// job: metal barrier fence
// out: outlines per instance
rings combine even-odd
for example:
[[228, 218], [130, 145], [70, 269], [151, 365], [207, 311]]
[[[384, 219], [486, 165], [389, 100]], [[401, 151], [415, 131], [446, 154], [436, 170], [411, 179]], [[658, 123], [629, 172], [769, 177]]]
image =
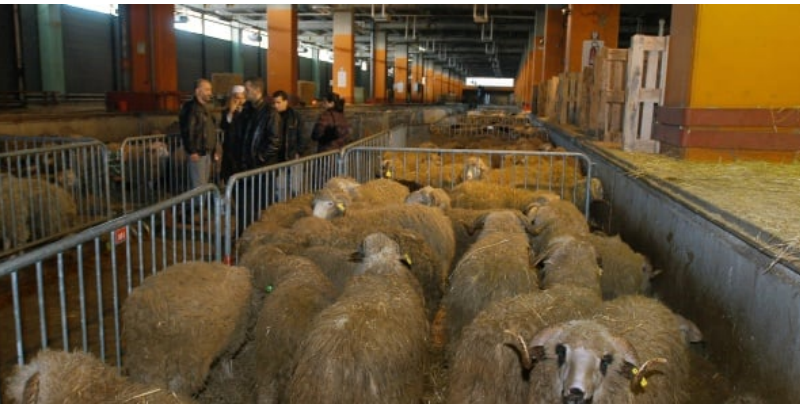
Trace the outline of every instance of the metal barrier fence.
[[[189, 173], [187, 167], [188, 157], [185, 152], [182, 143], [182, 137], [178, 134], [160, 134], [153, 135], [130, 137], [124, 141], [112, 165], [117, 168], [112, 176], [121, 193], [123, 211], [128, 212], [166, 199], [186, 191], [190, 188]], [[220, 175], [220, 163], [212, 159], [210, 183], [221, 184]], [[224, 139], [221, 130], [218, 134], [218, 145], [221, 145]]]
[[66, 142], [62, 145], [43, 148], [23, 149], [13, 152], [0, 154], [0, 233], [2, 237], [0, 248], [0, 258], [91, 226], [112, 217], [109, 184], [108, 153], [104, 144], [93, 139], [76, 142]]
[[341, 175], [350, 176], [362, 183], [374, 178], [374, 173], [390, 173], [391, 178], [415, 182], [423, 186], [428, 185], [449, 190], [472, 175], [486, 181], [523, 189], [551, 191], [583, 208], [585, 216], [589, 218], [590, 195], [592, 180], [592, 163], [586, 155], [572, 152], [546, 152], [499, 150], [469, 150], [414, 148], [356, 147], [347, 149], [343, 154]]
[[453, 137], [464, 136], [478, 136], [485, 135], [511, 139], [537, 136], [547, 138], [546, 131], [542, 128], [536, 127], [531, 121], [530, 116], [526, 114], [518, 114], [510, 115], [498, 113], [496, 114], [464, 114], [445, 117], [431, 125], [431, 133], [435, 135], [445, 135]]
[[217, 186], [207, 185], [155, 205], [118, 218], [0, 263], [0, 353], [0, 379], [5, 380], [16, 364], [23, 364], [40, 349], [49, 348], [65, 350], [82, 349], [108, 363], [120, 366], [122, 362], [120, 311], [122, 301], [147, 277], [173, 264], [189, 261], [217, 261], [221, 259], [221, 234], [220, 195]]
[[90, 142], [96, 139], [76, 136], [29, 136], [7, 135], [0, 135], [0, 153], [8, 153], [28, 149], [51, 147], [80, 142]]

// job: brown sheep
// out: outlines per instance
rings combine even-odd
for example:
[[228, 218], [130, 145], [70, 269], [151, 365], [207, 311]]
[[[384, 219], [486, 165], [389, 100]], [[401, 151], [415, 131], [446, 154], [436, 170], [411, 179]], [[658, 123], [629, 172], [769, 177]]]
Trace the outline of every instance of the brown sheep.
[[[260, 311], [254, 332], [255, 352], [256, 359], [255, 378], [257, 382], [257, 403], [278, 403], [287, 401], [285, 389], [288, 384], [299, 353], [297, 349], [303, 339], [309, 332], [316, 315], [333, 303], [338, 293], [328, 278], [324, 275], [309, 260], [306, 265], [298, 265], [296, 270], [283, 276], [267, 295]], [[298, 257], [291, 257], [300, 260], [305, 260]]]
[[216, 263], [190, 262], [171, 266], [159, 273], [148, 278], [128, 296], [122, 307], [122, 341], [126, 348], [125, 367], [133, 380], [162, 387], [183, 394], [194, 394], [202, 387], [213, 362], [236, 352], [244, 344], [250, 309], [252, 288], [250, 272], [246, 268], [226, 266]]
[[422, 298], [417, 291], [416, 279], [405, 268], [399, 246], [386, 235], [378, 233], [366, 237], [359, 256], [363, 261], [359, 275], [352, 277], [337, 301], [318, 315], [311, 330], [299, 349], [299, 358], [288, 389], [289, 403], [408, 403], [417, 402], [422, 395], [428, 330]]
[[143, 404], [147, 403], [158, 404], [194, 403], [189, 397], [177, 395], [170, 391], [134, 382], [119, 375], [118, 370], [110, 367], [88, 353], [76, 351], [72, 353], [44, 349], [30, 363], [15, 368], [14, 372], [6, 381], [6, 391], [13, 402], [19, 403], [54, 404], [71, 403], [94, 404], [122, 403]]
[[594, 233], [587, 235], [587, 239], [594, 247], [600, 260], [603, 273], [601, 280], [601, 284], [604, 300], [610, 300], [619, 296], [629, 294], [638, 294], [649, 295], [651, 291], [651, 280], [661, 271], [655, 271], [647, 258], [643, 255], [635, 251], [617, 235], [612, 237]]
[[546, 251], [541, 254], [543, 267], [541, 271], [541, 278], [542, 288], [547, 289], [557, 284], [566, 284], [585, 287], [595, 291], [601, 297], [601, 283], [602, 271], [598, 264], [598, 258], [593, 246], [582, 238], [566, 235], [551, 239]]
[[538, 278], [535, 269], [531, 267], [531, 257], [528, 234], [526, 230], [527, 222], [520, 212], [508, 211], [497, 211], [489, 213], [476, 221], [476, 226], [481, 228], [478, 238], [460, 259], [451, 276], [449, 290], [443, 299], [446, 315], [447, 338], [451, 341], [457, 341], [463, 327], [469, 324], [477, 314], [492, 302], [538, 289]]
[[471, 324], [464, 329], [460, 339], [456, 344], [449, 372], [449, 385], [447, 391], [447, 403], [460, 404], [495, 402], [523, 404], [527, 403], [529, 383], [520, 368], [518, 356], [509, 343], [514, 338], [508, 333], [533, 335], [541, 329], [570, 319], [587, 318], [602, 304], [596, 292], [585, 288], [559, 285], [548, 290], [522, 294], [493, 303], [477, 316]]

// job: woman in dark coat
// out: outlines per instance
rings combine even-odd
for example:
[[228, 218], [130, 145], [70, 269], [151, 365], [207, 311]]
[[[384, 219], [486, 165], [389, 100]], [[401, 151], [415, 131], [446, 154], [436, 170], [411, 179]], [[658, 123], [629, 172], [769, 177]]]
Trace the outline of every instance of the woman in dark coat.
[[340, 98], [338, 94], [334, 93], [329, 93], [322, 100], [325, 110], [320, 116], [314, 127], [311, 135], [312, 139], [317, 142], [317, 151], [318, 153], [341, 148], [349, 142], [350, 134], [350, 127], [344, 115], [344, 100]]

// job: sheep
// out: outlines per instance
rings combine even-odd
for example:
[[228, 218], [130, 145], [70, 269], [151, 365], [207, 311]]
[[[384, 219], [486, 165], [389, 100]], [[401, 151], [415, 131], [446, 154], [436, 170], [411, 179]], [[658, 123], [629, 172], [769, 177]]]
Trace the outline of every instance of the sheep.
[[450, 219], [456, 244], [455, 257], [461, 258], [478, 237], [479, 233], [474, 230], [474, 225], [477, 219], [491, 212], [503, 209], [485, 209], [481, 210], [458, 208], [452, 208], [444, 211], [445, 215]]
[[427, 206], [437, 207], [445, 210], [451, 208], [451, 200], [447, 192], [440, 188], [435, 188], [430, 186], [426, 186], [411, 193], [405, 198], [405, 204], [419, 204]]
[[30, 239], [31, 235], [31, 230], [28, 224], [29, 210], [29, 201], [18, 191], [18, 179], [10, 175], [4, 174], [0, 174], [0, 231], [2, 234], [2, 250], [8, 250], [22, 245]]
[[449, 371], [449, 383], [446, 403], [461, 404], [494, 402], [526, 404], [528, 395], [528, 380], [520, 370], [519, 359], [509, 342], [513, 338], [509, 333], [533, 335], [541, 329], [570, 319], [587, 318], [602, 304], [598, 295], [594, 290], [566, 285], [557, 285], [551, 289], [518, 295], [495, 302], [482, 311], [463, 331], [460, 340], [454, 343], [453, 354]]
[[377, 233], [365, 237], [359, 256], [363, 259], [358, 275], [352, 277], [337, 301], [318, 315], [309, 333], [299, 349], [299, 357], [288, 389], [289, 403], [358, 403], [379, 402], [388, 404], [417, 402], [423, 393], [424, 370], [428, 331], [422, 298], [417, 291], [416, 281], [406, 268], [398, 245], [384, 234]]
[[381, 178], [368, 181], [357, 188], [357, 192], [352, 202], [366, 207], [370, 206], [403, 203], [409, 192], [409, 187], [394, 180]]
[[427, 241], [439, 259], [441, 271], [445, 273], [449, 272], [455, 253], [455, 241], [451, 223], [440, 209], [413, 204], [411, 205], [399, 205], [349, 211], [344, 217], [334, 219], [330, 222], [338, 228], [348, 229], [350, 233], [362, 238], [366, 236], [366, 232], [382, 231], [389, 232], [400, 229], [405, 229], [417, 232], [423, 239]]
[[558, 199], [558, 196], [548, 191], [533, 191], [524, 189], [516, 188], [485, 181], [469, 181], [460, 184], [450, 191], [451, 205], [454, 208], [481, 209], [512, 209], [522, 211], [527, 207], [533, 203], [542, 200], [553, 200]]
[[213, 362], [221, 357], [231, 356], [244, 342], [252, 290], [250, 272], [244, 268], [227, 266], [217, 263], [189, 262], [171, 266], [147, 279], [129, 295], [122, 307], [122, 341], [126, 348], [125, 367], [133, 380], [162, 387], [183, 394], [194, 394], [202, 387]]
[[598, 256], [592, 244], [582, 238], [566, 235], [551, 239], [545, 251], [538, 258], [543, 260], [543, 267], [541, 271], [541, 285], [545, 290], [557, 284], [567, 284], [585, 287], [593, 290], [597, 293], [598, 297], [602, 295], [601, 284], [602, 271], [598, 264]]
[[466, 253], [462, 256], [451, 275], [449, 289], [443, 300], [446, 313], [446, 328], [449, 341], [457, 341], [462, 328], [470, 323], [474, 317], [490, 303], [504, 298], [536, 290], [539, 286], [536, 271], [531, 268], [531, 258], [528, 235], [526, 228], [527, 223], [521, 213], [510, 211], [498, 211], [489, 213], [476, 221], [476, 226], [482, 226], [479, 236]]
[[550, 243], [550, 240], [557, 237], [567, 235], [582, 237], [589, 234], [589, 229], [587, 221], [584, 215], [570, 202], [562, 200], [555, 200], [542, 205], [535, 205], [525, 213], [534, 227], [537, 235], [531, 244], [537, 253], [542, 253]]
[[648, 295], [652, 293], [651, 280], [661, 272], [654, 270], [647, 257], [635, 251], [618, 236], [610, 237], [600, 234], [592, 233], [587, 235], [587, 239], [593, 246], [599, 257], [603, 273], [601, 284], [604, 300], [610, 300], [620, 295], [631, 294], [639, 294]]
[[530, 340], [517, 345], [524, 368], [530, 369], [530, 403], [551, 403], [555, 402], [576, 403], [591, 402], [597, 404], [632, 402], [651, 404], [671, 403], [687, 403], [689, 398], [687, 392], [689, 368], [688, 350], [677, 320], [671, 310], [656, 300], [640, 296], [629, 295], [604, 303], [592, 319], [567, 321], [539, 331]]
[[145, 144], [137, 143], [128, 144], [125, 149], [121, 149], [120, 158], [123, 169], [122, 174], [126, 177], [123, 186], [132, 186], [143, 187], [134, 195], [141, 200], [149, 196], [155, 196], [155, 191], [168, 176], [171, 168], [175, 171], [186, 172], [178, 168], [185, 164], [186, 157], [181, 146], [181, 155], [176, 154], [175, 158], [171, 157], [169, 145], [163, 141], [153, 141]]
[[[407, 196], [409, 191], [407, 187], [395, 181], [387, 179], [376, 179], [361, 185], [342, 190], [338, 187], [327, 185], [316, 193], [312, 203], [313, 215], [325, 219], [329, 219], [343, 215], [346, 209], [353, 208], [360, 208], [402, 203]], [[332, 181], [340, 178], [336, 177]]]
[[254, 332], [256, 361], [255, 378], [257, 382], [257, 403], [278, 403], [287, 401], [285, 389], [291, 378], [292, 370], [299, 355], [298, 347], [310, 330], [315, 316], [335, 301], [337, 293], [333, 284], [310, 260], [291, 256], [297, 263], [295, 270], [280, 278], [265, 299], [260, 311]]
[[13, 373], [6, 381], [6, 392], [11, 401], [21, 404], [25, 403], [50, 404], [73, 403], [96, 404], [119, 403], [194, 403], [190, 398], [153, 386], [137, 383], [119, 375], [118, 370], [108, 366], [87, 352], [69, 352], [44, 349], [38, 353], [30, 363], [16, 367]]

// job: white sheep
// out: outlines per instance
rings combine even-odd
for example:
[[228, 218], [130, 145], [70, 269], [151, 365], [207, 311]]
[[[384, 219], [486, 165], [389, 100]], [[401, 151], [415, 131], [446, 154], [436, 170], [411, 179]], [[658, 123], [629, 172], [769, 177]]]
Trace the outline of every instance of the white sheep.
[[675, 404], [688, 403], [689, 354], [679, 322], [671, 310], [656, 300], [640, 296], [624, 296], [605, 303], [591, 320], [573, 320], [552, 326], [538, 332], [525, 344], [518, 345], [524, 368], [530, 369], [530, 403], [584, 403], [607, 404], [633, 402], [648, 404]]

